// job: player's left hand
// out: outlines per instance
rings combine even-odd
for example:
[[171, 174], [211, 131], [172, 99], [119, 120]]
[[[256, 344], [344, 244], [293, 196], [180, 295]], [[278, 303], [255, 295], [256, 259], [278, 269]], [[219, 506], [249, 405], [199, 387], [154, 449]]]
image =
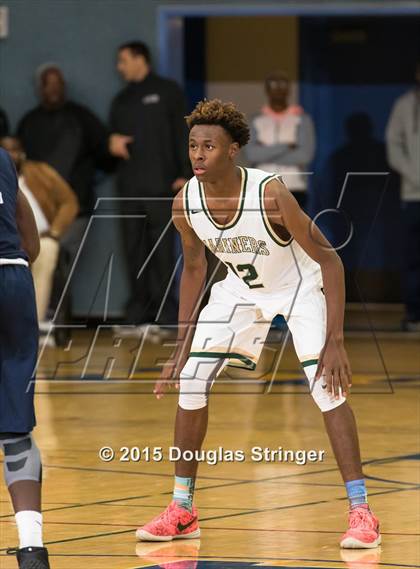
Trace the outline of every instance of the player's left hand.
[[322, 379], [327, 384], [327, 390], [331, 397], [335, 397], [335, 399], [339, 399], [340, 393], [340, 388], [344, 397], [348, 396], [350, 388], [352, 384], [352, 374], [350, 365], [344, 345], [343, 340], [339, 340], [329, 337], [326, 342], [321, 352], [315, 377], [315, 381]]
[[175, 179], [173, 183], [172, 184], [172, 190], [175, 192], [179, 191], [186, 183], [187, 181], [187, 179], [180, 177], [176, 179]]

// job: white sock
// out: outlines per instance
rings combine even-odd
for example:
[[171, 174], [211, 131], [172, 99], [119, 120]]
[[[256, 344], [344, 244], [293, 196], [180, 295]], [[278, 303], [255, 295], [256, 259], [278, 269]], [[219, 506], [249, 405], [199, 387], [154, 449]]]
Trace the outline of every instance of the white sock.
[[20, 511], [15, 516], [20, 542], [20, 548], [33, 547], [43, 547], [42, 534], [42, 514], [35, 511]]

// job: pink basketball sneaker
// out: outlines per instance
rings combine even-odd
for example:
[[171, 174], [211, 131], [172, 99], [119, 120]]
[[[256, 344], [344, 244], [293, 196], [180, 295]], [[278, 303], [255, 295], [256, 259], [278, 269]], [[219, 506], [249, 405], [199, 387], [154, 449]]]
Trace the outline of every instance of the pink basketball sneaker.
[[356, 549], [375, 548], [381, 544], [381, 537], [379, 531], [379, 521], [371, 511], [367, 505], [363, 505], [350, 510], [349, 515], [349, 528], [346, 533], [342, 536], [340, 543], [341, 548], [348, 549]]
[[200, 531], [198, 523], [198, 512], [194, 506], [192, 513], [181, 507], [173, 500], [163, 513], [162, 513], [147, 524], [136, 531], [136, 536], [139, 541], [170, 541], [174, 539], [191, 539], [200, 537]]

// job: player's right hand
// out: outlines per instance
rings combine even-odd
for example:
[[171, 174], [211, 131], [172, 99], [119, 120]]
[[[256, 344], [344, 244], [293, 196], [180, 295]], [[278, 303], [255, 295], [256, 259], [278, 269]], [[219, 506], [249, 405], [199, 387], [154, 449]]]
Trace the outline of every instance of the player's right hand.
[[164, 365], [163, 369], [160, 376], [155, 385], [153, 392], [158, 400], [162, 398], [166, 391], [174, 386], [178, 389], [179, 387], [179, 381], [177, 375], [177, 366], [172, 362], [171, 362]]
[[325, 382], [327, 391], [332, 398], [339, 399], [341, 390], [343, 396], [348, 397], [352, 383], [352, 373], [348, 357], [342, 340], [329, 339], [326, 342], [319, 357], [317, 370], [315, 376], [316, 381], [322, 378]]
[[109, 138], [109, 152], [114, 156], [127, 160], [131, 157], [126, 146], [134, 141], [134, 137], [120, 134], [112, 134]]

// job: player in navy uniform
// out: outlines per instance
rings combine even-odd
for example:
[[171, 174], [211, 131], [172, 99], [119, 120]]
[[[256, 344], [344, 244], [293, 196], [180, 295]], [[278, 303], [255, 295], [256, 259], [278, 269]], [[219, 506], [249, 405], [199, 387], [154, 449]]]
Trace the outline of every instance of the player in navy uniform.
[[19, 549], [8, 551], [16, 554], [20, 569], [49, 569], [48, 553], [42, 542], [41, 488], [42, 470], [40, 454], [31, 433], [35, 425], [34, 400], [34, 373], [37, 359], [38, 343], [38, 328], [34, 288], [29, 264], [35, 260], [39, 252], [39, 238], [32, 210], [19, 188], [14, 166], [7, 152], [0, 148], [0, 446], [4, 454], [4, 474], [13, 505], [20, 543]]

